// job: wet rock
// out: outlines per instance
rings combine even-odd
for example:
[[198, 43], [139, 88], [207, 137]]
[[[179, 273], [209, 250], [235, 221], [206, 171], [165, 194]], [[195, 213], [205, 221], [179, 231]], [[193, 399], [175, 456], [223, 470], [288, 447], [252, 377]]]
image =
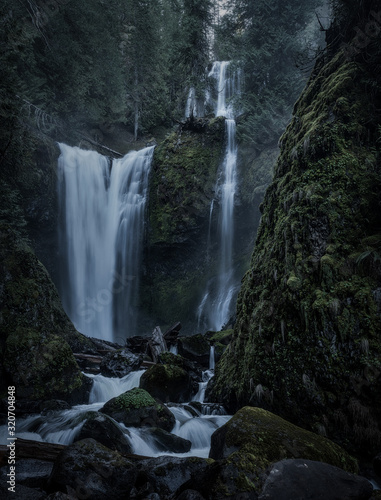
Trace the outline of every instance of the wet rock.
[[[29, 488], [44, 489], [52, 471], [53, 463], [44, 460], [30, 459], [18, 459], [16, 467], [16, 482], [17, 488], [21, 485]], [[9, 472], [9, 467], [7, 466], [0, 469], [0, 479], [3, 484], [7, 484], [7, 475]]]
[[237, 453], [228, 459], [217, 461], [216, 462], [210, 461], [207, 467], [201, 470], [196, 474], [191, 476], [190, 480], [183, 484], [177, 493], [189, 490], [197, 491], [201, 497], [210, 500], [229, 500], [233, 499], [240, 500], [258, 500], [257, 492], [260, 491], [258, 479], [261, 472], [247, 457], [239, 456]]
[[137, 476], [135, 465], [116, 452], [114, 452], [92, 439], [85, 439], [68, 446], [56, 459], [49, 482], [49, 490], [73, 491], [78, 498], [90, 498], [94, 500], [123, 500], [128, 498]]
[[272, 462], [285, 458], [302, 458], [324, 462], [340, 467], [351, 472], [357, 472], [357, 463], [346, 451], [326, 438], [300, 428], [273, 414], [260, 408], [244, 407], [235, 414], [232, 419], [214, 432], [211, 439], [210, 457], [216, 460], [226, 458], [236, 452], [249, 454], [256, 457], [256, 465], [264, 469]]
[[153, 459], [149, 459], [141, 461], [141, 468], [135, 485], [140, 485], [148, 493], [156, 492], [162, 498], [166, 498], [174, 493], [185, 483], [190, 480], [192, 476], [197, 476], [208, 467], [208, 460], [194, 457], [181, 458], [167, 457], [161, 457]]
[[139, 354], [140, 353], [145, 354], [147, 351], [149, 338], [140, 336], [135, 336], [133, 337], [128, 337], [126, 340], [126, 346], [131, 352]]
[[178, 366], [170, 364], [156, 364], [148, 369], [142, 376], [140, 380], [140, 387], [146, 390], [153, 396], [165, 402], [173, 402], [180, 403], [189, 401], [191, 399], [192, 391], [192, 386], [190, 377], [184, 369]]
[[126, 435], [129, 434], [127, 430], [123, 430], [112, 418], [99, 412], [87, 412], [87, 420], [75, 440], [76, 442], [87, 438], [91, 438], [102, 444], [112, 450], [117, 451], [123, 454], [129, 454], [133, 453], [132, 447]]
[[41, 403], [39, 407], [40, 412], [44, 415], [48, 414], [49, 412], [56, 411], [60, 411], [70, 409], [70, 405], [65, 401], [59, 400], [49, 400]]
[[367, 500], [371, 497], [373, 488], [370, 482], [365, 478], [346, 472], [339, 468], [325, 463], [301, 459], [290, 459], [277, 462], [270, 466], [266, 472], [266, 478], [259, 500], [290, 500], [290, 498], [300, 498], [332, 500], [342, 499], [351, 500]]
[[123, 377], [131, 372], [131, 371], [138, 370], [143, 360], [143, 356], [135, 354], [128, 349], [124, 348], [107, 354], [104, 357], [101, 363], [100, 368], [102, 375], [109, 377]]
[[3, 500], [15, 500], [17, 497], [17, 500], [45, 500], [46, 496], [46, 492], [40, 489], [35, 489], [21, 485], [17, 485], [14, 494], [12, 491], [8, 491], [8, 485], [4, 484], [0, 484], [0, 498]]
[[186, 490], [181, 493], [176, 498], [176, 500], [205, 500], [205, 499], [198, 491], [187, 489], [189, 490]]
[[161, 428], [169, 432], [173, 429], [175, 422], [175, 418], [171, 412], [159, 401], [155, 399], [146, 391], [140, 388], [135, 388], [117, 397], [110, 399], [99, 411], [108, 415], [117, 421], [123, 423], [127, 426], [141, 427], [146, 426]]
[[380, 453], [376, 455], [376, 456], [373, 460], [373, 467], [376, 474], [380, 477], [381, 477], [381, 453]]
[[191, 441], [187, 440], [158, 428], [147, 428], [144, 432], [144, 437], [153, 440], [154, 444], [159, 451], [174, 453], [186, 453], [190, 451], [192, 445]]
[[206, 368], [209, 366], [210, 345], [208, 341], [205, 336], [201, 334], [191, 336], [187, 337], [178, 337], [178, 350], [179, 354], [185, 358], [198, 362], [201, 365]]

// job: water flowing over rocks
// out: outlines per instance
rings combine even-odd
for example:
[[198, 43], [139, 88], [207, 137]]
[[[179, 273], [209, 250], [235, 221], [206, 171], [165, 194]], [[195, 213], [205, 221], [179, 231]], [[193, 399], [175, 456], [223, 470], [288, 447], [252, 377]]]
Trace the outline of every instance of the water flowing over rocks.
[[86, 421], [79, 433], [75, 438], [74, 441], [79, 441], [84, 439], [91, 438], [102, 444], [112, 450], [117, 451], [123, 454], [132, 454], [132, 447], [130, 442], [127, 438], [128, 434], [128, 430], [120, 428], [120, 427], [115, 420], [106, 415], [99, 412], [88, 412], [86, 415]]

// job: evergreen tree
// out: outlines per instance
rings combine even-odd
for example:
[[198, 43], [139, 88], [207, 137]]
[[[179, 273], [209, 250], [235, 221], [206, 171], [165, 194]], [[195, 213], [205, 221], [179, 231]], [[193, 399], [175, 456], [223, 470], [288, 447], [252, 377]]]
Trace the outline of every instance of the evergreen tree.
[[280, 1], [276, 0], [269, 2], [265, 0], [230, 0], [228, 13], [217, 28], [216, 44], [220, 58], [238, 60], [244, 72], [245, 86], [239, 106], [245, 114], [245, 119], [241, 120], [238, 129], [240, 139], [253, 145], [259, 150], [269, 144], [276, 142], [284, 129], [289, 119], [292, 107], [306, 81], [307, 75], [296, 68], [298, 56], [305, 46], [310, 33], [308, 29], [313, 17], [314, 10], [321, 2], [317, 0], [311, 0], [301, 3], [297, 0]]

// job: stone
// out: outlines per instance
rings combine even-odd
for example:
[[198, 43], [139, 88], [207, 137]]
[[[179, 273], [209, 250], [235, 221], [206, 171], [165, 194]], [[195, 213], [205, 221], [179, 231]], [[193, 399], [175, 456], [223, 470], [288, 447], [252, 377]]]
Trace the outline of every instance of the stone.
[[153, 427], [158, 427], [170, 432], [173, 428], [175, 424], [175, 418], [171, 412], [159, 401], [155, 399], [146, 391], [140, 388], [135, 388], [108, 401], [99, 411], [108, 415], [127, 426], [140, 427], [148, 426]]
[[49, 482], [50, 491], [60, 490], [64, 492], [71, 491], [79, 498], [90, 498], [94, 500], [124, 500], [128, 498], [137, 476], [137, 470], [134, 464], [116, 452], [111, 450], [92, 439], [85, 439], [68, 446], [56, 459]]
[[376, 455], [376, 456], [373, 460], [373, 467], [376, 474], [380, 477], [381, 477], [381, 453], [380, 453]]
[[340, 467], [350, 472], [357, 472], [357, 463], [348, 453], [339, 446], [328, 439], [296, 426], [278, 416], [260, 408], [250, 407], [245, 407], [240, 410], [225, 424], [214, 432], [211, 438], [210, 458], [217, 460], [226, 458], [236, 452], [249, 454], [255, 457], [256, 465], [260, 468], [266, 468], [271, 462], [278, 461], [284, 458], [301, 458], [324, 462]]
[[369, 500], [372, 494], [373, 488], [370, 482], [365, 478], [347, 472], [337, 467], [324, 463], [315, 461], [300, 459], [286, 459], [273, 464], [266, 470], [266, 479], [261, 493], [257, 500], [288, 500], [296, 498], [300, 499], [349, 500]]
[[112, 450], [120, 452], [122, 454], [129, 454], [133, 453], [132, 447], [126, 435], [130, 433], [126, 430], [123, 430], [112, 418], [99, 412], [87, 412], [87, 419], [80, 432], [74, 441], [79, 441], [87, 438], [91, 438], [102, 444]]
[[140, 380], [140, 387], [146, 390], [153, 396], [165, 402], [170, 402], [181, 403], [189, 401], [191, 399], [192, 391], [192, 385], [190, 377], [184, 369], [178, 366], [170, 364], [157, 364], [154, 365], [144, 372]]
[[193, 477], [196, 477], [208, 467], [209, 460], [201, 458], [193, 457], [180, 458], [163, 456], [158, 458], [143, 460], [140, 463], [141, 468], [139, 472], [139, 477], [137, 482], [145, 486], [147, 493], [155, 492], [162, 498], [167, 498], [176, 492]]
[[143, 356], [135, 354], [128, 349], [124, 348], [107, 354], [104, 357], [101, 363], [100, 368], [101, 374], [108, 377], [117, 377], [121, 378], [125, 376], [131, 372], [139, 369], [143, 360]]
[[185, 337], [183, 336], [178, 338], [178, 353], [185, 358], [196, 361], [204, 367], [207, 368], [209, 365], [210, 345], [208, 341], [205, 336], [201, 334]]
[[[17, 488], [21, 485], [30, 488], [39, 489], [44, 489], [52, 471], [53, 463], [49, 461], [34, 459], [18, 459], [16, 465], [16, 482]], [[9, 466], [0, 468], [0, 479], [5, 485], [8, 478], [6, 476], [9, 472]]]
[[153, 440], [155, 446], [158, 450], [162, 452], [179, 453], [186, 453], [190, 451], [192, 445], [191, 441], [187, 440], [175, 435], [168, 432], [162, 429], [153, 427], [145, 429], [144, 433], [144, 437]]

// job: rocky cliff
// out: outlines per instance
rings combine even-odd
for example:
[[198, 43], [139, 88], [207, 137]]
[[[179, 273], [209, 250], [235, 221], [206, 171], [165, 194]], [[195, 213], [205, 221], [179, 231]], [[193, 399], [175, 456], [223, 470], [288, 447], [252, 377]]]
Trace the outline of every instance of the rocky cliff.
[[355, 445], [368, 451], [381, 443], [381, 388], [381, 257], [380, 197], [381, 191], [380, 150], [380, 92], [379, 43], [374, 39], [363, 51], [352, 51], [350, 58], [345, 48], [331, 48], [318, 62], [309, 83], [295, 107], [292, 121], [281, 140], [281, 153], [277, 162], [274, 181], [268, 188], [262, 208], [262, 218], [250, 270], [245, 274], [237, 306], [237, 320], [232, 341], [217, 368], [213, 396], [224, 401], [232, 408], [246, 404], [270, 409], [296, 423], [339, 440], [347, 446]]

